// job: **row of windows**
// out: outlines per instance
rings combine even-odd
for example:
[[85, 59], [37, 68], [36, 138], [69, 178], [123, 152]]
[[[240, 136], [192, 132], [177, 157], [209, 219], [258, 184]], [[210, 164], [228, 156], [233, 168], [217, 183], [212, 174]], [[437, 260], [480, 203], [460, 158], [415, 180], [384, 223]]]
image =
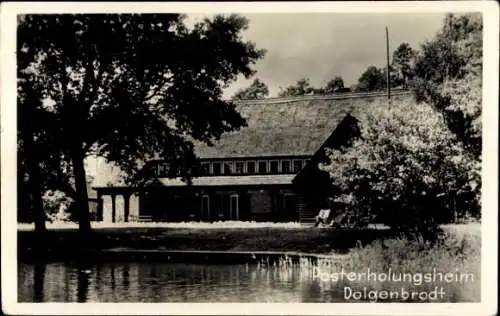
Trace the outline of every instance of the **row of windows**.
[[[264, 174], [292, 174], [297, 173], [304, 167], [308, 160], [304, 159], [273, 159], [269, 160], [232, 161], [220, 162], [201, 162], [201, 175], [212, 175], [216, 176], [225, 175], [247, 174], [251, 175]], [[168, 165], [164, 163], [158, 163], [154, 165], [154, 173], [156, 177], [166, 177], [168, 172]]]
[[306, 164], [307, 160], [303, 159], [282, 159], [280, 160], [263, 160], [251, 161], [205, 162], [201, 163], [203, 175], [212, 175], [216, 176], [221, 175], [244, 174], [273, 174], [282, 173], [286, 174], [299, 172]]

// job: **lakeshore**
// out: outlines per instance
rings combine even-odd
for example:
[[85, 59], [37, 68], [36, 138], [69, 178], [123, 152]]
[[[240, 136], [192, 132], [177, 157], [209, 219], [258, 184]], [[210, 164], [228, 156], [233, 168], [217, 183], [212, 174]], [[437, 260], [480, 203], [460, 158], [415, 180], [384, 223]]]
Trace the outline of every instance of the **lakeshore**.
[[[119, 253], [138, 254], [144, 251], [151, 255], [152, 251], [180, 253], [192, 252], [237, 253], [265, 253], [272, 254], [301, 253], [322, 255], [331, 254], [346, 254], [353, 248], [368, 245], [374, 242], [394, 238], [394, 233], [385, 227], [372, 227], [364, 229], [349, 229], [315, 228], [295, 223], [261, 223], [232, 222], [226, 223], [125, 223], [108, 224], [93, 223], [93, 229], [83, 245], [78, 232], [77, 225], [72, 223], [51, 224], [47, 225], [46, 244], [48, 253], [70, 256], [80, 253], [101, 253], [112, 253], [117, 257]], [[36, 242], [33, 226], [28, 224], [20, 224], [18, 228], [18, 251], [20, 258], [29, 257]], [[459, 225], [446, 225], [442, 227], [445, 232], [460, 236], [468, 234], [480, 236], [480, 223]]]
[[[344, 253], [357, 245], [370, 243], [377, 239], [388, 238], [391, 232], [384, 228], [372, 228], [359, 230], [345, 229], [314, 228], [309, 226], [303, 226], [292, 223], [288, 225], [259, 224], [251, 225], [247, 223], [242, 223], [238, 226], [221, 227], [216, 224], [206, 224], [204, 228], [198, 228], [195, 224], [175, 225], [171, 226], [158, 224], [136, 224], [126, 225], [96, 225], [86, 240], [82, 246], [76, 225], [48, 226], [46, 237], [47, 251], [53, 253], [63, 253], [67, 255], [85, 250], [94, 252], [102, 250], [117, 249], [139, 250], [178, 251], [251, 252], [293, 252], [319, 254]], [[28, 229], [25, 224], [18, 231], [18, 249], [21, 258], [32, 250], [36, 241], [34, 230]]]
[[[391, 235], [390, 230], [380, 227], [361, 230], [345, 230], [308, 227], [292, 223], [279, 223], [224, 222], [224, 223], [123, 223], [94, 225], [86, 247], [79, 246], [77, 225], [69, 223], [48, 225], [47, 235], [49, 248], [43, 256], [31, 250], [34, 240], [34, 230], [28, 225], [19, 225], [18, 232], [20, 282], [25, 283], [32, 277], [36, 280], [45, 275], [52, 279], [67, 278], [79, 280], [78, 298], [62, 298], [66, 301], [84, 300], [89, 296], [101, 297], [115, 291], [98, 282], [105, 271], [114, 279], [142, 287], [150, 287], [151, 275], [169, 275], [161, 283], [172, 293], [180, 290], [171, 286], [200, 274], [195, 278], [208, 279], [237, 288], [246, 281], [232, 283], [231, 275], [238, 275], [252, 284], [272, 277], [276, 288], [285, 284], [296, 287], [300, 279], [311, 287], [301, 299], [309, 302], [336, 301], [343, 302], [341, 290], [349, 289], [356, 298], [364, 287], [370, 293], [394, 292], [400, 290], [398, 282], [365, 279], [352, 283], [324, 282], [323, 279], [341, 273], [349, 274], [374, 271], [380, 275], [390, 275], [392, 271], [418, 277], [435, 270], [444, 275], [459, 272], [473, 278], [475, 282], [432, 282], [419, 285], [407, 283], [402, 290], [409, 292], [419, 291], [430, 295], [437, 285], [446, 296], [437, 300], [443, 302], [457, 301], [478, 302], [481, 297], [481, 274], [480, 267], [481, 223], [442, 225], [442, 241], [430, 247], [422, 240], [409, 240]], [[186, 300], [185, 296], [194, 294], [188, 291], [175, 296], [159, 294], [155, 296], [129, 298], [139, 300]], [[297, 299], [281, 293], [280, 300], [288, 301]], [[38, 301], [55, 299], [51, 294], [33, 300]], [[23, 297], [32, 297], [24, 292], [32, 287], [28, 286], [20, 289]], [[91, 283], [98, 287], [99, 296], [87, 285]], [[318, 294], [314, 287], [321, 286], [325, 291]], [[202, 294], [190, 300], [207, 299]], [[254, 301], [265, 299], [256, 294]], [[125, 298], [130, 291], [124, 289]]]

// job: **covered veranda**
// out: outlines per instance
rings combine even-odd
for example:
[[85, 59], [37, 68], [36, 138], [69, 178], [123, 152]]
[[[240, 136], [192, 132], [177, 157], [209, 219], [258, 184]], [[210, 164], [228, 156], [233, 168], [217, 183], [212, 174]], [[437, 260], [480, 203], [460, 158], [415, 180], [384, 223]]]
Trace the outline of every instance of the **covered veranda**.
[[139, 202], [140, 200], [140, 196], [144, 193], [146, 188], [142, 187], [142, 188], [126, 186], [110, 186], [106, 187], [96, 187], [92, 188], [97, 192], [97, 199], [98, 205], [97, 210], [96, 221], [104, 221], [104, 201], [102, 197], [109, 196], [111, 200], [111, 222], [115, 223], [117, 219], [117, 199], [122, 196], [123, 199], [123, 212], [124, 216], [123, 218], [124, 222], [128, 222], [130, 215], [130, 200], [132, 195], [139, 195]]
[[[96, 221], [104, 221], [104, 197], [109, 197], [111, 201], [111, 213], [108, 204], [106, 221], [114, 222], [121, 221], [127, 222], [131, 220], [131, 197], [135, 195], [138, 199], [137, 219], [142, 220], [147, 217], [154, 221], [197, 221], [240, 220], [246, 221], [253, 220], [292, 221], [297, 220], [297, 202], [291, 188], [294, 175], [259, 175], [243, 176], [217, 176], [193, 178], [191, 184], [187, 184], [179, 179], [158, 178], [153, 185], [142, 187], [110, 186], [93, 188], [97, 193], [98, 209], [97, 207]], [[123, 197], [123, 217], [117, 218], [117, 200]]]

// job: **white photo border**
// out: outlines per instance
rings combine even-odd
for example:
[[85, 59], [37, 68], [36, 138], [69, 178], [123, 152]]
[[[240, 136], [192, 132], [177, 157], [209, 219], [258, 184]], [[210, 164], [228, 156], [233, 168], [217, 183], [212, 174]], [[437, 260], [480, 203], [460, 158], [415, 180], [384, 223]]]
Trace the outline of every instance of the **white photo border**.
[[[162, 314], [193, 315], [318, 315], [361, 315], [365, 314], [376, 315], [401, 314], [424, 315], [496, 315], [497, 298], [498, 178], [498, 97], [499, 7], [495, 1], [469, 1], [421, 2], [417, 1], [395, 2], [390, 1], [364, 2], [312, 2], [189, 2], [185, 3], [137, 2], [5, 2], [1, 4], [1, 82], [1, 225], [2, 307], [5, 314], [39, 315], [79, 315], [94, 314], [143, 315]], [[147, 303], [17, 303], [17, 230], [16, 207], [17, 185], [16, 162], [16, 33], [16, 14], [44, 13], [157, 13], [178, 12], [197, 14], [226, 13], [321, 13], [329, 12], [344, 13], [385, 13], [482, 12], [484, 25], [483, 42], [484, 59], [483, 70], [483, 153], [482, 193], [483, 201], [482, 226], [482, 258], [481, 303], [441, 303], [437, 304], [385, 303], [370, 304], [364, 303], [290, 303], [282, 304], [260, 303]]]

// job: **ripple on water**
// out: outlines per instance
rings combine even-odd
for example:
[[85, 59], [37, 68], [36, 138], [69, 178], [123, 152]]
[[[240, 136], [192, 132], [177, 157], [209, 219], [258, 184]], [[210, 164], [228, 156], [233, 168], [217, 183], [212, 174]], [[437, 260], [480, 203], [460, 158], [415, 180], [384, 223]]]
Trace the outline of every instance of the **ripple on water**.
[[176, 302], [326, 302], [341, 301], [342, 297], [333, 290], [324, 287], [308, 273], [295, 266], [284, 269], [276, 266], [260, 266], [244, 264], [232, 265], [212, 265], [130, 262], [114, 262], [84, 266], [72, 263], [55, 262], [46, 264], [36, 264], [18, 263], [18, 296], [20, 302]]

